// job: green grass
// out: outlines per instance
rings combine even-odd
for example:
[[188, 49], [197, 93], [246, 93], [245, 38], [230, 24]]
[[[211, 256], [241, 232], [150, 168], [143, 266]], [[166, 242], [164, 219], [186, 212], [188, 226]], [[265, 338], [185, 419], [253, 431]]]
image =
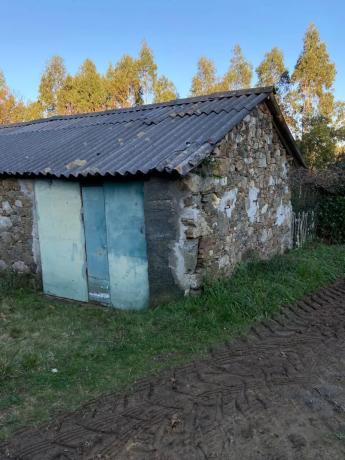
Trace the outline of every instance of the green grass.
[[5, 438], [22, 426], [38, 424], [49, 419], [61, 411], [68, 411], [101, 394], [120, 390], [131, 385], [139, 378], [188, 360], [194, 355], [204, 353], [211, 344], [219, 343], [245, 331], [250, 324], [277, 311], [281, 305], [295, 301], [304, 295], [345, 275], [345, 246], [314, 245], [301, 250], [296, 250], [267, 262], [252, 262], [241, 265], [231, 279], [210, 283], [202, 296], [188, 298], [179, 302], [143, 312], [123, 312], [101, 307], [82, 305], [50, 299], [36, 292], [24, 282], [2, 277], [0, 287], [0, 437]]

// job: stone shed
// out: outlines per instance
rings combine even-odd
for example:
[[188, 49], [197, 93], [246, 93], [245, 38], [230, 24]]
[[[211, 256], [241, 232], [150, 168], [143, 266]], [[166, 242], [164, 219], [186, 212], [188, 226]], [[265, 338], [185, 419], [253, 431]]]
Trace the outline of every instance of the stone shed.
[[21, 272], [31, 272], [42, 278], [44, 293], [82, 301], [98, 302], [120, 308], [139, 309], [200, 290], [206, 277], [230, 276], [239, 261], [251, 254], [264, 258], [268, 258], [291, 247], [291, 207], [289, 183], [289, 170], [304, 163], [275, 99], [273, 88], [255, 88], [104, 112], [50, 118], [16, 125], [0, 126], [0, 269]]

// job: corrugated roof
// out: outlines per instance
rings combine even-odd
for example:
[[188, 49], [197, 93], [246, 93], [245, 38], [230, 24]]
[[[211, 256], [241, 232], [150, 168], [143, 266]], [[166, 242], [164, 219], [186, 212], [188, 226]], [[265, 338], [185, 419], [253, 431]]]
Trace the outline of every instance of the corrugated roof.
[[265, 100], [270, 104], [283, 140], [293, 155], [303, 164], [302, 159], [274, 99], [273, 88], [269, 87], [222, 93], [130, 108], [93, 113], [68, 116], [60, 116], [14, 125], [0, 126], [0, 175], [44, 175], [58, 177], [73, 177], [95, 175], [124, 175], [147, 174], [151, 172], [175, 172], [184, 175], [200, 163], [214, 148], [217, 143], [256, 106]]

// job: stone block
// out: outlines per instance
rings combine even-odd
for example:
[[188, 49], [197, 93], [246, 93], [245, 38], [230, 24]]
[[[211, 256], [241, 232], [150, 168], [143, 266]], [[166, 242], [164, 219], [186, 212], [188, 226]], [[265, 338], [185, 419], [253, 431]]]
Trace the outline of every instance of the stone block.
[[14, 243], [16, 240], [13, 234], [10, 233], [6, 231], [2, 232], [0, 232], [0, 243], [5, 244], [3, 245], [8, 246], [12, 241], [13, 239]]
[[197, 174], [189, 173], [185, 179], [184, 177], [184, 182], [188, 189], [192, 192], [199, 192], [202, 190], [202, 186], [203, 178]]
[[185, 272], [189, 274], [194, 272], [196, 268], [198, 256], [198, 249], [199, 241], [200, 240], [197, 239], [193, 240], [188, 240], [184, 243], [182, 251], [183, 251], [185, 268]]
[[8, 267], [8, 266], [4, 260], [0, 260], [0, 271], [3, 271], [7, 269]]
[[30, 270], [28, 266], [22, 261], [18, 261], [12, 264], [12, 268], [15, 272], [22, 273], [28, 273]]
[[2, 208], [5, 213], [10, 214], [12, 212], [12, 208], [9, 202], [7, 201], [3, 201], [2, 204]]
[[12, 222], [10, 218], [6, 216], [0, 216], [0, 233], [1, 233], [11, 228], [12, 226]]

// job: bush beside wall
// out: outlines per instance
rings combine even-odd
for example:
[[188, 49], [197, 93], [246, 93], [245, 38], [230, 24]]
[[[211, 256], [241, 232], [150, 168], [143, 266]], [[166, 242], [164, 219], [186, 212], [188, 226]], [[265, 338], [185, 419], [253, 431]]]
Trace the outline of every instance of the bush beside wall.
[[[292, 203], [294, 215], [299, 216], [310, 215], [312, 212], [315, 220], [305, 219], [309, 227], [306, 230], [306, 234], [310, 236], [318, 237], [329, 243], [345, 243], [345, 171], [339, 168], [331, 168], [327, 170], [316, 172], [303, 169], [298, 169], [294, 171], [291, 179]], [[294, 246], [298, 243], [294, 235]]]
[[320, 201], [318, 208], [317, 233], [323, 239], [331, 243], [345, 243], [345, 196], [328, 196], [324, 195]]

